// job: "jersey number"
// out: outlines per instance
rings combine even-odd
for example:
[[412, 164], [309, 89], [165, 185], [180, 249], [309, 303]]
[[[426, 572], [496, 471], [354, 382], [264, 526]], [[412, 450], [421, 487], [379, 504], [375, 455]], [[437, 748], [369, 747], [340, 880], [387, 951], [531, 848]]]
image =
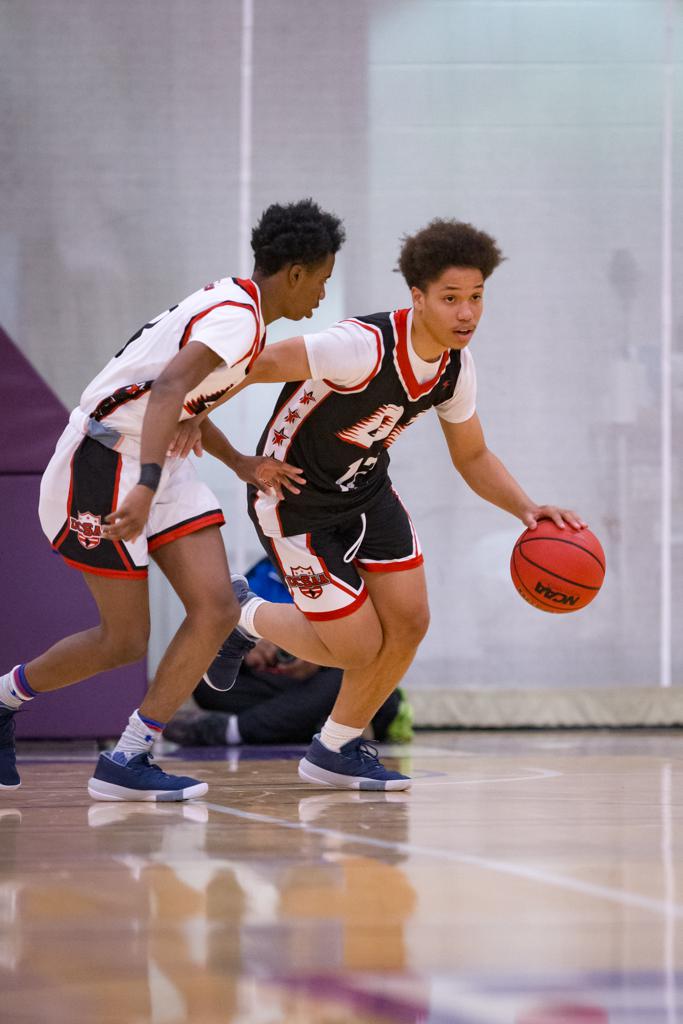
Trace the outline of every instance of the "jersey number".
[[391, 404], [386, 404], [381, 406], [369, 416], [359, 421], [355, 425], [338, 432], [337, 436], [342, 440], [368, 450], [376, 442], [387, 438], [404, 412], [404, 407]]
[[377, 462], [377, 457], [368, 457], [359, 459], [350, 465], [345, 474], [336, 481], [342, 491], [349, 491], [355, 489], [358, 478], [369, 473]]
[[[381, 406], [369, 416], [359, 421], [354, 425], [337, 433], [337, 437], [346, 442], [369, 450], [376, 442], [384, 440], [390, 435], [404, 411], [404, 407], [391, 404], [386, 404]], [[371, 472], [377, 462], [377, 457], [369, 456], [354, 461], [347, 470], [336, 482], [342, 491], [347, 491], [355, 489], [358, 478]]]
[[116, 353], [115, 358], [119, 358], [131, 343], [132, 343], [140, 337], [144, 330], [156, 325], [165, 317], [178, 308], [178, 304], [176, 304], [157, 316], [156, 318], [142, 326], [126, 343], [120, 351]]

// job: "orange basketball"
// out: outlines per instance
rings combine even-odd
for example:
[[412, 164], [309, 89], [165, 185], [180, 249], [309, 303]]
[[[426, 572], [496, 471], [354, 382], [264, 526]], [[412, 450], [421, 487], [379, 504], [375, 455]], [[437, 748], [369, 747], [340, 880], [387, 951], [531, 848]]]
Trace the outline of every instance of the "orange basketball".
[[568, 613], [584, 607], [594, 599], [603, 583], [605, 572], [605, 557], [600, 542], [589, 529], [575, 530], [568, 525], [562, 530], [549, 519], [539, 521], [535, 530], [526, 529], [517, 541], [512, 552], [510, 568], [513, 582], [520, 595], [536, 608], [552, 613]]

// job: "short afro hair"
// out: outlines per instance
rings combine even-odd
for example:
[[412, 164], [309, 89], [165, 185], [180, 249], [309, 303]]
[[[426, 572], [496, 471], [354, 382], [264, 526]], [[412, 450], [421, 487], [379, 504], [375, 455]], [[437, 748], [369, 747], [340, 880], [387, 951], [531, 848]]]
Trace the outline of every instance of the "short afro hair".
[[504, 258], [496, 242], [491, 236], [467, 223], [454, 220], [434, 219], [422, 230], [411, 236], [404, 236], [399, 259], [399, 268], [409, 287], [416, 287], [423, 291], [432, 282], [438, 279], [448, 267], [464, 267], [480, 269], [484, 279], [488, 278]]
[[329, 255], [337, 252], [344, 241], [345, 235], [341, 220], [332, 214], [325, 212], [310, 198], [286, 205], [274, 204], [266, 209], [252, 232], [251, 243], [255, 261], [255, 268], [267, 276], [272, 276], [288, 264], [298, 263], [308, 266], [318, 264]]

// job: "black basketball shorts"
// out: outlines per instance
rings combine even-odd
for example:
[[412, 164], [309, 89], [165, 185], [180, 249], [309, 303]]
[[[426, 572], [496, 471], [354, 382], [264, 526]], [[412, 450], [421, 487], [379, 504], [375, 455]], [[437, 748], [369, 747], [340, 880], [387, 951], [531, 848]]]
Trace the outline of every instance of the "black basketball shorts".
[[159, 487], [155, 494], [146, 528], [135, 541], [115, 541], [106, 539], [101, 533], [104, 520], [134, 486], [139, 476], [139, 457], [115, 451], [86, 436], [69, 424], [61, 437], [41, 482], [39, 513], [43, 530], [55, 550], [59, 552], [68, 564], [80, 570], [98, 575], [131, 579], [147, 578], [149, 553], [168, 543], [211, 525], [222, 525], [225, 521], [215, 495], [197, 475], [188, 459], [168, 459], [164, 467]]
[[264, 534], [255, 516], [254, 521], [261, 542], [268, 556], [276, 565], [297, 607], [312, 621], [328, 620], [347, 616], [360, 607], [369, 595], [360, 571], [378, 573], [405, 571], [422, 565], [423, 557], [418, 537], [408, 513], [394, 489], [388, 486], [369, 509], [343, 524], [316, 528], [310, 532], [286, 537], [269, 537]]

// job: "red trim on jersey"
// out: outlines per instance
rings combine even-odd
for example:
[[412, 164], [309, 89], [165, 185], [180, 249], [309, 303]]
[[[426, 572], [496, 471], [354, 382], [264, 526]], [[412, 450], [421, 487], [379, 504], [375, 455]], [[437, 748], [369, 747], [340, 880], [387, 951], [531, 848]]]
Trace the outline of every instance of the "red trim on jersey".
[[421, 553], [416, 556], [405, 561], [385, 562], [375, 562], [358, 559], [354, 560], [363, 570], [374, 573], [391, 572], [396, 572], [416, 568], [424, 563], [424, 557]]
[[355, 601], [344, 607], [336, 610], [325, 612], [310, 612], [302, 610], [304, 615], [308, 620], [315, 621], [321, 621], [332, 620], [348, 616], [358, 610], [369, 596], [369, 593], [365, 585]]
[[[354, 600], [343, 608], [325, 612], [308, 612], [301, 609], [306, 618], [316, 621], [320, 621], [339, 618], [350, 614], [362, 605], [369, 595], [367, 589], [363, 581], [360, 593], [356, 594], [355, 590], [349, 589], [336, 577], [331, 574], [324, 561], [310, 546], [310, 532], [306, 536], [306, 545], [309, 551], [320, 563], [333, 586], [347, 594], [354, 597]], [[288, 574], [274, 542], [275, 538], [269, 537], [268, 539], [273, 553], [280, 567], [283, 579], [287, 578]], [[294, 599], [292, 588], [288, 586], [291, 595]], [[290, 538], [277, 538], [284, 541]]]
[[96, 575], [113, 578], [138, 579], [146, 579], [148, 575], [147, 568], [135, 570], [119, 570], [105, 569], [91, 566], [77, 562], [65, 556], [60, 552], [58, 552], [64, 560], [67, 565], [81, 571]]
[[269, 542], [273, 553], [277, 561], [280, 566], [281, 571], [283, 580], [287, 579], [286, 578], [287, 574], [274, 542], [274, 538], [268, 537], [267, 539]]
[[344, 581], [340, 580], [329, 570], [323, 557], [318, 554], [311, 546], [311, 533], [307, 531], [306, 536], [306, 546], [309, 552], [319, 561], [331, 583], [339, 589], [350, 595], [356, 596], [358, 592], [351, 587]]
[[225, 519], [221, 511], [213, 511], [189, 520], [154, 535], [148, 539], [148, 551], [153, 552], [173, 541], [213, 525], [225, 525]]
[[411, 365], [408, 353], [407, 323], [410, 309], [401, 309], [395, 311], [391, 314], [394, 324], [396, 340], [395, 355], [401, 378], [410, 398], [415, 401], [432, 390], [441, 376], [450, 358], [450, 352], [444, 352], [441, 358], [436, 375], [431, 379], [421, 383], [417, 381]]
[[[256, 306], [256, 331], [254, 343], [248, 355], [251, 355], [246, 372], [250, 370], [255, 360], [262, 350], [265, 344], [266, 337], [265, 332], [261, 340], [260, 335], [261, 310], [260, 299], [260, 294], [257, 285], [250, 279], [233, 278], [233, 281], [247, 293], [252, 299]], [[244, 360], [239, 360], [235, 365]]]
[[327, 392], [314, 402], [307, 411], [302, 414], [301, 418], [297, 421], [293, 431], [287, 439], [287, 444], [282, 453], [282, 461], [286, 461], [286, 457], [289, 450], [297, 433], [307, 418], [330, 396], [331, 392]]
[[392, 486], [391, 490], [404, 511], [410, 527], [413, 540], [414, 549], [418, 554], [422, 554], [420, 547], [420, 543], [411, 517], [400, 496], [394, 487]]
[[123, 405], [135, 401], [149, 393], [155, 381], [147, 381], [141, 384], [134, 384], [120, 387], [111, 395], [101, 400], [89, 417], [100, 422], [117, 410]]
[[[329, 391], [309, 407], [297, 422], [293, 432], [287, 438], [286, 447], [282, 450], [275, 448], [269, 456], [265, 456], [265, 449], [269, 447], [269, 436], [264, 445], [264, 456], [274, 458], [278, 461], [287, 462], [287, 454], [296, 433], [307, 418], [332, 392]], [[271, 419], [268, 425], [268, 436], [274, 425], [284, 409], [288, 407], [298, 392], [307, 382], [302, 382], [299, 387], [289, 396], [289, 400], [283, 403]], [[284, 537], [282, 523], [279, 510], [279, 505], [285, 498], [275, 501], [273, 509], [280, 527], [280, 538]], [[256, 506], [258, 495], [254, 503], [257, 518], [261, 524], [261, 517]]]
[[115, 540], [113, 543], [124, 565], [128, 566], [130, 571], [136, 571], [136, 568], [131, 558], [122, 541]]
[[51, 544], [57, 550], [59, 546], [65, 541], [70, 531], [70, 525], [71, 507], [73, 492], [74, 477], [73, 472], [73, 465], [77, 448], [73, 453], [70, 462], [70, 480], [67, 501], [66, 521], [62, 530]]
[[[115, 475], [114, 486], [111, 506], [113, 511], [117, 508], [120, 479], [123, 460], [119, 454], [117, 457], [117, 467]], [[114, 540], [113, 542], [116, 550], [123, 564], [127, 566], [129, 571], [136, 571], [133, 563], [122, 541]]]
[[257, 309], [259, 320], [261, 315], [260, 297], [259, 290], [254, 281], [250, 279], [243, 279], [234, 277], [233, 281], [246, 292], [254, 302]]
[[351, 393], [363, 390], [379, 371], [381, 365], [384, 350], [382, 336], [380, 330], [374, 326], [352, 318], [349, 318], [341, 323], [352, 323], [365, 329], [374, 335], [377, 347], [377, 358], [374, 366], [369, 375], [361, 382], [353, 386], [347, 387], [336, 384], [325, 378], [323, 378], [325, 384], [335, 391], [342, 393]]
[[[195, 315], [186, 326], [179, 344], [179, 349], [181, 349], [187, 344], [190, 335], [195, 324], [214, 310], [226, 306], [232, 306], [249, 310], [256, 320], [256, 342], [260, 333], [260, 319], [255, 309], [250, 305], [246, 303], [241, 303], [231, 300], [227, 300], [215, 304]], [[248, 353], [236, 362], [240, 362], [250, 354], [254, 346], [253, 342]]]

